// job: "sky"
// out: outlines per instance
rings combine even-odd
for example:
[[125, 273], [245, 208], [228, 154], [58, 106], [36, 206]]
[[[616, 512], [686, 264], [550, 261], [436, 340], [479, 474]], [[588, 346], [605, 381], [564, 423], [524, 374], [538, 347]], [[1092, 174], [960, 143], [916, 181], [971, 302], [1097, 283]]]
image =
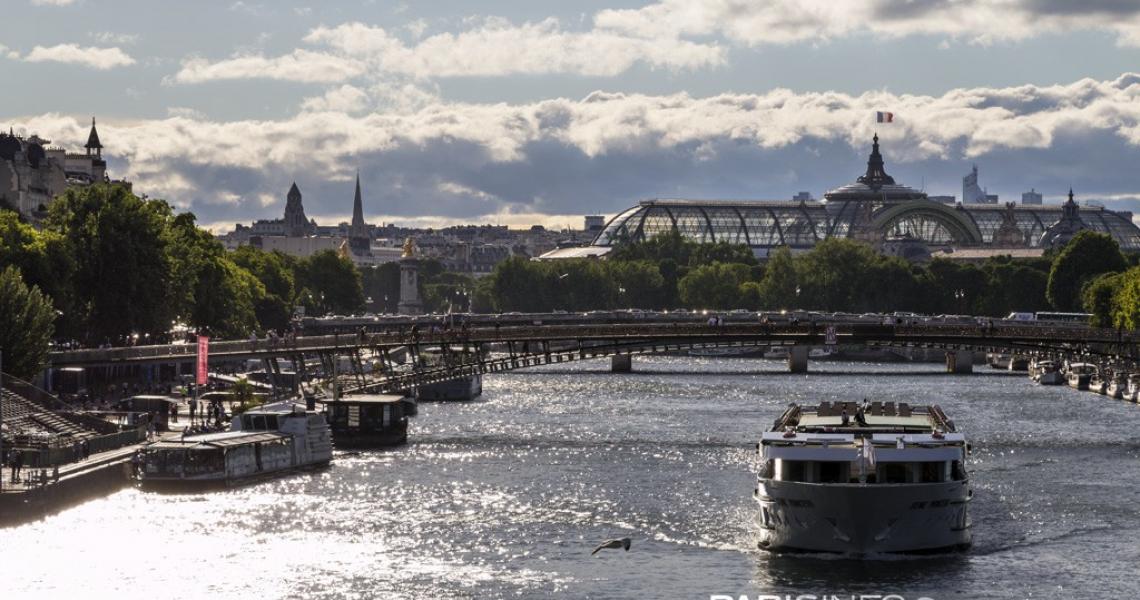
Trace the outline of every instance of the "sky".
[[[818, 197], [864, 172], [872, 134], [879, 133], [888, 174], [927, 193], [961, 196], [961, 179], [976, 163], [981, 185], [1009, 202], [1032, 188], [1058, 203], [1072, 186], [1078, 198], [1140, 213], [1140, 6], [1135, 0], [522, 0], [509, 1], [257, 0], [4, 0], [0, 22], [0, 127], [41, 136], [72, 150], [82, 147], [94, 115], [112, 177], [132, 180], [136, 192], [166, 200], [216, 231], [283, 213], [287, 189], [296, 180], [308, 215], [328, 225], [350, 219], [355, 175], [360, 174], [367, 221], [412, 226], [484, 223], [581, 227], [583, 214], [612, 215], [645, 198], [788, 199], [801, 190]], [[876, 123], [876, 111], [893, 112], [894, 123]]]

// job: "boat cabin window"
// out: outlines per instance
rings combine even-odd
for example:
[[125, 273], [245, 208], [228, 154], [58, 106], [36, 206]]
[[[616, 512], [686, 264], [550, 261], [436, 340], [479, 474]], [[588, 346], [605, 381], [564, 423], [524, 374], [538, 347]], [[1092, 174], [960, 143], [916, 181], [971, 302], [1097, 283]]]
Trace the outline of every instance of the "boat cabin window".
[[934, 461], [930, 462], [879, 463], [877, 471], [878, 481], [885, 483], [939, 483], [951, 480], [951, 464], [947, 461]]
[[277, 415], [259, 415], [261, 414], [251, 415], [242, 415], [242, 429], [253, 431], [275, 431], [279, 429]]
[[850, 477], [851, 467], [849, 461], [803, 461], [779, 459], [776, 462], [776, 479], [780, 481], [815, 483], [847, 483]]

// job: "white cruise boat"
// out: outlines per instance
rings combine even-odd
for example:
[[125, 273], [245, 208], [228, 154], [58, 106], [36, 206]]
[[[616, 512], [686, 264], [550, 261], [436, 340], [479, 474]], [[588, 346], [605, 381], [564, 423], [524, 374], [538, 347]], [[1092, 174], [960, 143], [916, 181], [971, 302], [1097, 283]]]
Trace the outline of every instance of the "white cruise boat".
[[233, 417], [230, 431], [163, 440], [146, 447], [143, 452], [139, 477], [144, 487], [193, 487], [230, 486], [301, 468], [325, 466], [330, 462], [332, 455], [330, 427], [323, 416], [291, 401], [286, 401], [262, 406]]
[[761, 547], [775, 551], [817, 551], [859, 555], [886, 553], [934, 552], [966, 549], [972, 541], [967, 507], [972, 495], [965, 466], [968, 454], [966, 441], [938, 406], [909, 406], [904, 403], [874, 402], [860, 415], [856, 403], [823, 403], [816, 407], [790, 406], [763, 436], [759, 445], [760, 463], [756, 496], [761, 508]]

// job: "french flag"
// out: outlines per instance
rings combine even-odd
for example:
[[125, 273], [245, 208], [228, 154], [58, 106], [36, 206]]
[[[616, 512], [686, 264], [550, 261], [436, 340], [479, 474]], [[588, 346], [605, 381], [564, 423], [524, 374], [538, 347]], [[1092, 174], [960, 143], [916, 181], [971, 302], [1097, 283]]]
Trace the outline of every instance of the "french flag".
[[877, 123], [889, 123], [893, 122], [893, 112], [876, 112], [877, 118]]

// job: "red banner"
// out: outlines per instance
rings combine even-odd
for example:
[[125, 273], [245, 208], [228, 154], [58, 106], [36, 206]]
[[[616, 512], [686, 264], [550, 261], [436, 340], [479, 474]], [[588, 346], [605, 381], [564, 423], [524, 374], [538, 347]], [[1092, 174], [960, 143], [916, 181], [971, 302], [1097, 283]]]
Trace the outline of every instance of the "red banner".
[[197, 359], [196, 384], [200, 386], [206, 385], [208, 378], [208, 351], [209, 337], [205, 336], [198, 336], [197, 341]]

